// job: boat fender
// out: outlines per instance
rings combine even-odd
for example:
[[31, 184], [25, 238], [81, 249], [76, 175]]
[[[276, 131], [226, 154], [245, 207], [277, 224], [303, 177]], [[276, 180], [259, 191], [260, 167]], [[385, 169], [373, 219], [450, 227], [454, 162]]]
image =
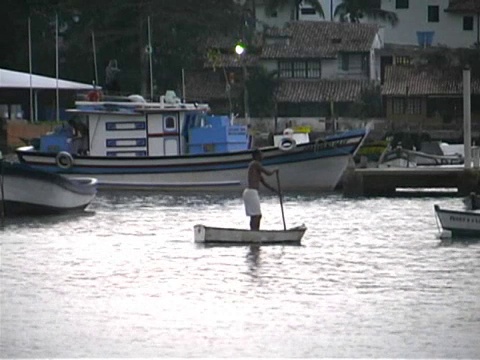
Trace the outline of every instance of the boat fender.
[[279, 149], [283, 150], [284, 151], [289, 151], [295, 148], [296, 146], [296, 142], [293, 138], [287, 137], [283, 137], [285, 138], [282, 138], [279, 144]]
[[57, 166], [63, 169], [69, 169], [73, 164], [73, 158], [71, 154], [65, 151], [62, 151], [58, 153], [56, 157], [56, 162]]

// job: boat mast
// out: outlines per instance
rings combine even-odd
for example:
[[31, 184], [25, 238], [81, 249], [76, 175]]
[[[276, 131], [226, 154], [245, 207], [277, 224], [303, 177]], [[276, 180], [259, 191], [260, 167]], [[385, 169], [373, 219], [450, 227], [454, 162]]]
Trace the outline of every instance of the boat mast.
[[31, 18], [29, 15], [28, 20], [28, 42], [29, 64], [29, 75], [30, 97], [30, 122], [34, 122], [35, 121], [33, 109], [33, 79], [32, 70], [33, 72], [32, 65], [32, 50], [31, 29]]
[[93, 29], [91, 32], [92, 45], [94, 68], [95, 86], [98, 86], [99, 82], [98, 81], [98, 76], [97, 57], [96, 51], [95, 36]]
[[150, 16], [147, 17], [148, 35], [148, 50], [149, 60], [150, 80], [150, 98], [152, 102], [153, 100], [153, 76], [152, 57], [152, 51], [151, 36], [150, 17]]
[[60, 121], [59, 100], [59, 31], [58, 16], [58, 12], [56, 13], [55, 22], [56, 46], [55, 57], [56, 55], [56, 121]]
[[186, 102], [186, 96], [185, 79], [185, 71], [183, 67], [181, 72], [182, 76], [182, 98], [183, 102]]

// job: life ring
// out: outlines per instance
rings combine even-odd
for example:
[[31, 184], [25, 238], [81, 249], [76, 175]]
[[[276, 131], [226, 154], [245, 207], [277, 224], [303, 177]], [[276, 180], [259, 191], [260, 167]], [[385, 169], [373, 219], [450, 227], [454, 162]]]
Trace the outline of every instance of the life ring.
[[56, 162], [57, 166], [63, 169], [68, 169], [72, 167], [74, 161], [72, 155], [69, 153], [65, 151], [60, 151], [56, 156]]
[[95, 102], [96, 102], [100, 101], [102, 97], [102, 93], [99, 91], [93, 90], [89, 92], [88, 91], [87, 97], [88, 101]]
[[285, 137], [283, 138], [282, 138], [279, 144], [279, 149], [283, 151], [289, 151], [295, 148], [296, 146], [296, 142], [293, 138]]

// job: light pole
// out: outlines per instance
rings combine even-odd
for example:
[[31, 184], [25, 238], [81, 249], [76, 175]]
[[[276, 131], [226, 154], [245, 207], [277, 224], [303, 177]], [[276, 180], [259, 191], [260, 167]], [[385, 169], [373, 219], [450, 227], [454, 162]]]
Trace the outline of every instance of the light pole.
[[247, 69], [245, 63], [245, 58], [241, 56], [245, 54], [245, 46], [242, 42], [238, 42], [236, 46], [235, 47], [235, 52], [239, 55], [241, 59], [243, 72], [244, 94], [244, 107], [245, 119], [248, 127], [249, 125], [250, 127], [250, 119], [249, 112], [248, 99], [247, 78], [248, 74]]

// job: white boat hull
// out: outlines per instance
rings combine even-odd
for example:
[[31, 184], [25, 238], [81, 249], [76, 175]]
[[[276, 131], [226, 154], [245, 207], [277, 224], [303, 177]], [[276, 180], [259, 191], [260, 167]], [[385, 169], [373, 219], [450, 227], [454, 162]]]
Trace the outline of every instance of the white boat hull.
[[285, 230], [263, 230], [255, 231], [244, 229], [223, 228], [215, 227], [210, 227], [202, 225], [194, 225], [194, 241], [198, 243], [236, 244], [300, 244], [302, 238], [306, 230], [305, 226], [301, 226]]
[[27, 215], [57, 213], [82, 210], [89, 205], [96, 195], [96, 179], [92, 178], [79, 178], [67, 179], [55, 174], [46, 173], [23, 166], [19, 164], [12, 164], [2, 163], [3, 168], [0, 177], [3, 181], [2, 188], [0, 192], [0, 206], [4, 207], [5, 211], [5, 215], [9, 216], [26, 214]]
[[[246, 171], [251, 160], [251, 151], [198, 155], [152, 157], [111, 157], [73, 156], [73, 166], [67, 169], [57, 166], [55, 153], [40, 153], [29, 146], [17, 149], [19, 160], [36, 168], [68, 176], [89, 176], [97, 178], [99, 188], [110, 189], [134, 189], [149, 190], [154, 189], [178, 191], [240, 191], [246, 187]], [[332, 191], [336, 187], [349, 163], [350, 159], [362, 144], [367, 132], [363, 130], [352, 132], [344, 137], [338, 136], [324, 141], [300, 145], [288, 151], [273, 147], [263, 149], [264, 159], [262, 164], [280, 169], [282, 190]]]
[[480, 213], [471, 211], [448, 210], [442, 209], [437, 205], [434, 206], [436, 215], [441, 225], [442, 229], [448, 231], [452, 237], [475, 237], [480, 238]]

